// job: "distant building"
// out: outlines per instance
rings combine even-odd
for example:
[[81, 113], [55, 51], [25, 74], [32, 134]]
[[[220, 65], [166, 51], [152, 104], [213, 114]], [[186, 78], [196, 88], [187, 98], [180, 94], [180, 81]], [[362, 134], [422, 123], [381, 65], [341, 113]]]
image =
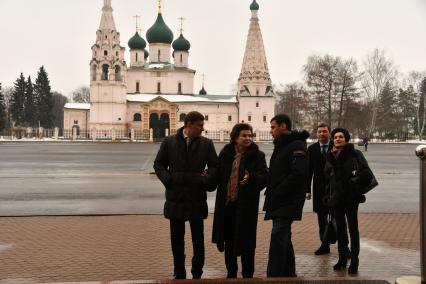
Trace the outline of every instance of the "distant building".
[[132, 130], [147, 134], [152, 129], [154, 138], [160, 138], [175, 131], [182, 126], [186, 113], [197, 110], [206, 116], [205, 129], [210, 132], [230, 131], [233, 125], [239, 122], [250, 123], [257, 131], [269, 131], [269, 120], [274, 116], [275, 97], [273, 91], [258, 18], [259, 4], [254, 0], [250, 6], [251, 14], [250, 25], [242, 68], [238, 81], [238, 90], [236, 95], [215, 95], [207, 93], [204, 84], [198, 94], [194, 94], [194, 78], [196, 71], [190, 68], [189, 61], [191, 44], [182, 33], [175, 39], [172, 30], [165, 24], [160, 3], [156, 21], [146, 34], [147, 43], [138, 32], [128, 41], [130, 52], [130, 62], [128, 66], [125, 59], [125, 48], [120, 43], [120, 35], [115, 25], [111, 0], [104, 0], [100, 26], [96, 34], [96, 42], [92, 47], [92, 59], [90, 63], [90, 104], [69, 103], [65, 105], [64, 116], [64, 129], [76, 129], [90, 132], [115, 130], [128, 133]]

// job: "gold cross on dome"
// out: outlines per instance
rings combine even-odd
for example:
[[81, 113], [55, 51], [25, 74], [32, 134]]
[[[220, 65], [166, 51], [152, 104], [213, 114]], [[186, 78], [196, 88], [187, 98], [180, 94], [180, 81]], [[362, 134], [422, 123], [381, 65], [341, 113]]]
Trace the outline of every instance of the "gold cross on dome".
[[158, 2], [158, 13], [161, 14], [162, 13], [161, 9], [162, 11], [162, 0], [157, 0]]
[[184, 17], [180, 17], [178, 18], [180, 21], [180, 27], [179, 32], [182, 34], [184, 30], [183, 27], [183, 21], [186, 19]]
[[136, 31], [139, 32], [140, 31], [139, 24], [139, 19], [142, 18], [138, 15], [136, 15], [132, 17], [135, 18], [136, 26]]

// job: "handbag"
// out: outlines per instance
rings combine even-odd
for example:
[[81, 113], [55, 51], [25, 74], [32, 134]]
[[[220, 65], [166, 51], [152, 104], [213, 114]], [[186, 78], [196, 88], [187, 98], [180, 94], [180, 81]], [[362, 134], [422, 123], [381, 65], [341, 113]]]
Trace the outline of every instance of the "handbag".
[[335, 244], [337, 240], [337, 226], [335, 218], [333, 214], [331, 213], [330, 212], [327, 216], [327, 223], [325, 227], [323, 235], [322, 234], [321, 239], [322, 243], [333, 244]]
[[[357, 187], [358, 193], [362, 194], [362, 195], [367, 193], [377, 186], [378, 182], [376, 178], [370, 168], [367, 166], [365, 170], [367, 175], [366, 182], [362, 183]], [[358, 154], [357, 154], [352, 158], [353, 162], [353, 176], [355, 177], [360, 174], [359, 173]]]

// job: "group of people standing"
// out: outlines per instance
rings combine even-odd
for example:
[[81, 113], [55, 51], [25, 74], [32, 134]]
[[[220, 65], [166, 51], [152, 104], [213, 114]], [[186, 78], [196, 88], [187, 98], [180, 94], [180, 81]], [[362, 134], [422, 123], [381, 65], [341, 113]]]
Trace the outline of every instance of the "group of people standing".
[[[274, 139], [274, 149], [268, 168], [264, 154], [253, 141], [253, 128], [248, 124], [240, 123], [235, 125], [230, 134], [230, 143], [225, 145], [218, 157], [212, 140], [201, 136], [204, 129], [204, 116], [198, 112], [189, 112], [183, 126], [176, 134], [166, 138], [161, 145], [154, 164], [156, 174], [165, 187], [166, 202], [164, 208], [164, 216], [169, 220], [175, 279], [186, 279], [184, 238], [185, 232], [185, 221], [190, 223], [193, 248], [192, 267], [191, 272], [194, 280], [202, 277], [205, 256], [204, 239], [204, 219], [208, 217], [207, 192], [217, 190], [214, 214], [212, 240], [220, 252], [224, 252], [228, 278], [236, 278], [238, 270], [237, 258], [241, 256], [242, 274], [243, 278], [252, 278], [255, 270], [255, 254], [260, 192], [266, 187], [264, 207], [265, 220], [272, 220], [272, 225], [267, 272], [267, 277], [296, 277], [295, 253], [293, 248], [291, 227], [294, 221], [301, 220], [305, 199], [311, 199], [311, 181], [313, 176], [313, 195], [314, 211], [317, 212], [322, 246], [314, 253], [318, 255], [330, 252], [329, 244], [323, 238], [328, 216], [333, 215], [336, 221], [339, 259], [333, 269], [340, 270], [346, 268], [348, 257], [352, 258], [348, 273], [358, 273], [359, 236], [357, 216], [358, 204], [366, 199], [358, 189], [367, 184], [372, 174], [363, 155], [349, 143], [350, 135], [346, 129], [336, 128], [330, 133], [330, 128], [324, 124], [320, 125], [317, 130], [318, 142], [307, 148], [306, 140], [310, 134], [305, 131], [292, 131], [291, 119], [285, 114], [276, 115], [271, 121], [271, 133]], [[351, 249], [348, 248], [347, 226], [349, 228]]]

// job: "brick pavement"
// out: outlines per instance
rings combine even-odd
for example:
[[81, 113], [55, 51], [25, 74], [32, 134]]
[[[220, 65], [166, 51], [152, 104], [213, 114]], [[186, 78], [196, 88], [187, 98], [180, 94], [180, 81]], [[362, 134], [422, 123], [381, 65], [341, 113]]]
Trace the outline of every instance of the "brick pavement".
[[[168, 222], [160, 215], [138, 215], [136, 216], [60, 217], [42, 217], [0, 218], [0, 283], [67, 282], [113, 280], [164, 279], [171, 278], [172, 262], [169, 240]], [[420, 275], [419, 246], [419, 219], [417, 214], [359, 214], [361, 240], [360, 269], [359, 277], [373, 277], [393, 280], [402, 275]], [[313, 252], [318, 246], [316, 215], [308, 213], [304, 215], [303, 221], [295, 223], [293, 232], [298, 274], [305, 277], [346, 277], [344, 272], [334, 272], [332, 268], [337, 258], [336, 247], [332, 246], [332, 254], [324, 256], [314, 256]], [[211, 243], [212, 215], [205, 224], [206, 250], [205, 278], [222, 278], [226, 276], [223, 257]], [[271, 222], [264, 222], [261, 215], [258, 228], [258, 245], [256, 257], [256, 277], [265, 277]], [[192, 247], [187, 233], [187, 267], [190, 272], [190, 258], [192, 254]]]

